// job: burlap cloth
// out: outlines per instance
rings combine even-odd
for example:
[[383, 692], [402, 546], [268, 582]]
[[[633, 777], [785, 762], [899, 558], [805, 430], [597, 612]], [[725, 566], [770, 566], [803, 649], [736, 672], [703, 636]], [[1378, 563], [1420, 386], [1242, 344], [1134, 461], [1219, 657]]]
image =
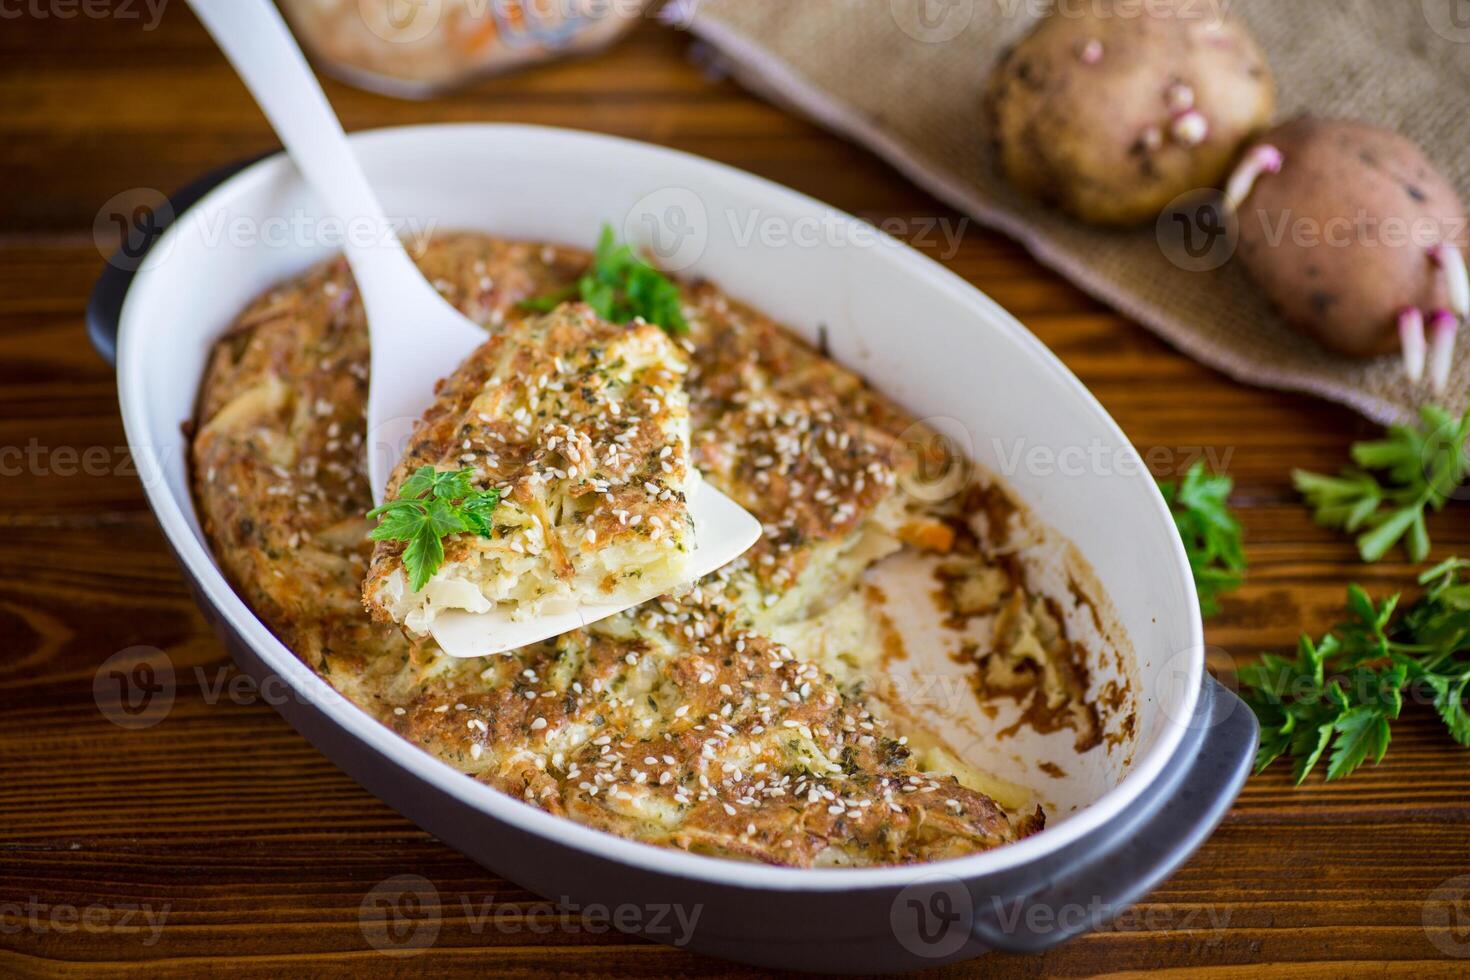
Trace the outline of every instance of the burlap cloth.
[[[1395, 357], [1356, 362], [1331, 355], [1288, 329], [1234, 263], [1214, 271], [1186, 272], [1167, 259], [1153, 228], [1124, 232], [1093, 230], [1019, 196], [995, 172], [980, 107], [987, 76], [1002, 49], [1022, 35], [1045, 5], [1032, 0], [685, 0], [665, 10], [715, 49], [741, 83], [868, 147], [941, 200], [1022, 242], [1039, 260], [1197, 359], [1246, 383], [1313, 393], [1346, 404], [1381, 422], [1408, 419], [1428, 393], [1405, 382]], [[1463, 0], [1188, 0], [1197, 7], [1223, 3], [1250, 22], [1278, 77], [1280, 119], [1305, 111], [1389, 124], [1422, 145], [1464, 196], [1470, 191], [1470, 21]], [[1448, 401], [1458, 408], [1470, 383], [1470, 336], [1461, 338]]]

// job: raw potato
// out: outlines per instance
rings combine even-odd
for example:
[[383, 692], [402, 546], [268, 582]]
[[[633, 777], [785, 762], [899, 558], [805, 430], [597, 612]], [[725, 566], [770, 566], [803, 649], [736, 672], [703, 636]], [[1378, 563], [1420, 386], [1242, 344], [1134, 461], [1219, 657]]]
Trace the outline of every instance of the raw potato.
[[1357, 357], [1389, 353], [1398, 348], [1397, 316], [1407, 306], [1429, 311], [1451, 306], [1451, 297], [1430, 250], [1441, 241], [1466, 246], [1466, 214], [1455, 190], [1413, 142], [1390, 130], [1360, 122], [1323, 120], [1305, 117], [1275, 128], [1260, 141], [1281, 151], [1283, 163], [1279, 173], [1261, 175], [1239, 207], [1240, 231], [1238, 253], [1248, 270], [1289, 322], [1334, 351]]
[[1096, 0], [1073, 11], [1052, 14], [1003, 58], [992, 77], [986, 100], [1001, 169], [1018, 188], [1092, 223], [1125, 226], [1153, 220], [1173, 199], [1189, 191], [1217, 186], [1235, 160], [1243, 143], [1269, 123], [1275, 104], [1275, 85], [1268, 63], [1243, 23], [1234, 18], [1221, 18], [1201, 4], [1150, 13], [1150, 4]]

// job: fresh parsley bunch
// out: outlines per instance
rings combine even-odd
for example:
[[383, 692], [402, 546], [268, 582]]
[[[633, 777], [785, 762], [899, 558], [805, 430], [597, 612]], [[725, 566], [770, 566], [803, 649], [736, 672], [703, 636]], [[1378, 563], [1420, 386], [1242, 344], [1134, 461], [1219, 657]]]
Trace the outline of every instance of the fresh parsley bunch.
[[1327, 780], [1343, 779], [1370, 758], [1375, 764], [1383, 758], [1390, 740], [1390, 723], [1400, 716], [1406, 690], [1432, 704], [1457, 743], [1470, 746], [1470, 717], [1464, 704], [1470, 673], [1470, 583], [1461, 578], [1470, 563], [1454, 558], [1421, 575], [1419, 583], [1428, 587], [1426, 594], [1395, 619], [1398, 595], [1376, 605], [1360, 586], [1349, 586], [1348, 603], [1352, 618], [1316, 643], [1303, 635], [1295, 659], [1266, 654], [1259, 663], [1237, 671], [1241, 694], [1259, 719], [1262, 731], [1256, 766], [1258, 773], [1283, 755], [1294, 760], [1294, 777], [1300, 785], [1330, 748]]
[[1439, 407], [1423, 408], [1419, 427], [1393, 426], [1382, 440], [1355, 443], [1350, 450], [1355, 465], [1334, 477], [1298, 470], [1292, 474], [1295, 486], [1313, 508], [1315, 520], [1321, 525], [1357, 534], [1358, 550], [1364, 562], [1377, 562], [1402, 540], [1411, 560], [1421, 562], [1429, 555], [1430, 543], [1425, 521], [1428, 510], [1440, 511], [1470, 474], [1470, 464], [1464, 448], [1470, 433], [1470, 410], [1459, 421]]
[[1246, 566], [1241, 526], [1230, 510], [1227, 502], [1234, 485], [1228, 477], [1208, 474], [1202, 460], [1195, 463], [1180, 482], [1160, 481], [1160, 488], [1170, 508], [1184, 544], [1196, 584], [1203, 616], [1211, 616], [1219, 611], [1218, 595], [1240, 586]]
[[403, 557], [413, 591], [420, 591], [444, 561], [443, 539], [453, 534], [474, 533], [486, 538], [491, 537], [490, 517], [500, 500], [499, 490], [478, 490], [472, 483], [473, 470], [439, 471], [426, 464], [401, 484], [397, 498], [369, 512], [367, 517], [379, 519], [379, 524], [370, 534], [372, 540], [408, 542]]
[[622, 325], [638, 318], [659, 326], [672, 335], [685, 335], [690, 330], [682, 311], [681, 294], [676, 284], [637, 256], [630, 246], [618, 243], [612, 225], [604, 225], [592, 267], [580, 280], [576, 288], [522, 302], [521, 308], [536, 312], [549, 312], [567, 300], [579, 295], [601, 318]]

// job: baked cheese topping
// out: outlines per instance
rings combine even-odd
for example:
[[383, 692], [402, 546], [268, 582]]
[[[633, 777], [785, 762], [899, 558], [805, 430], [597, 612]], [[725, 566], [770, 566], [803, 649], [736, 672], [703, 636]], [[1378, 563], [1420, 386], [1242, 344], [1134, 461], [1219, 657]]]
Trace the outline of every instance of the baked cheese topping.
[[695, 539], [687, 501], [698, 474], [690, 464], [690, 433], [685, 354], [658, 327], [644, 323], [623, 326], [600, 320], [587, 306], [576, 304], [515, 324], [486, 342], [443, 384], [390, 481], [389, 500], [408, 477], [426, 464], [440, 471], [468, 469], [476, 489], [500, 492], [490, 537], [460, 533], [445, 542], [446, 561], [419, 591], [411, 590], [401, 542], [378, 544], [363, 598], [375, 618], [399, 622], [416, 634], [427, 633], [437, 613], [451, 608], [483, 613], [502, 603], [513, 604], [513, 618], [523, 619], [585, 603], [636, 602], [682, 585]]
[[[368, 541], [370, 497], [363, 456], [369, 352], [365, 320], [345, 263], [337, 259], [262, 295], [217, 343], [205, 378], [193, 448], [193, 482], [204, 531], [233, 585], [297, 656], [372, 717], [463, 773], [535, 806], [620, 836], [702, 853], [799, 867], [898, 864], [952, 857], [995, 847], [1041, 829], [1040, 809], [937, 746], [916, 720], [890, 710], [868, 669], [884, 646], [854, 578], [871, 563], [900, 546], [989, 564], [962, 498], [936, 508], [908, 495], [892, 446], [914, 421], [852, 374], [768, 319], [705, 283], [681, 286], [690, 335], [678, 345], [640, 327], [609, 329], [574, 307], [530, 323], [518, 304], [577, 284], [591, 258], [582, 251], [456, 233], [434, 239], [417, 261], [443, 295], [486, 329], [492, 343], [447, 384], [411, 451], [415, 463], [475, 469], [484, 488], [507, 487], [507, 511], [538, 522], [548, 547], [555, 543], [570, 562], [641, 543], [664, 549], [691, 465], [762, 520], [766, 535], [755, 549], [678, 596], [664, 596], [594, 625], [497, 657], [461, 661], [363, 609], [363, 580], [390, 577], [395, 559]], [[1014, 619], [1015, 643], [1048, 662], [1067, 653], [1066, 633], [1049, 627], [1032, 650], [1033, 619]], [[561, 432], [534, 407], [556, 398], [571, 415], [585, 402], [588, 420]], [[1025, 601], [1024, 576], [1015, 568], [992, 584], [994, 606]], [[446, 549], [446, 562], [493, 562], [469, 542]], [[689, 456], [680, 456], [678, 390], [689, 398]], [[639, 419], [626, 458], [610, 459], [630, 412]], [[619, 396], [637, 374], [659, 406]], [[531, 542], [518, 517], [503, 541]]]

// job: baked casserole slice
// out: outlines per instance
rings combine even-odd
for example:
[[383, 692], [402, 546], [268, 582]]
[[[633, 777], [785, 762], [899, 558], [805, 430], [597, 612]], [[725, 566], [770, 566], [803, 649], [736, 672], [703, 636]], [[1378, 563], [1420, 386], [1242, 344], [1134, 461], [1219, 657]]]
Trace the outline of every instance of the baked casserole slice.
[[580, 604], [634, 603], [671, 591], [685, 582], [695, 534], [687, 503], [698, 475], [690, 463], [690, 415], [682, 380], [688, 366], [684, 352], [658, 327], [640, 322], [625, 326], [603, 321], [586, 305], [569, 303], [544, 316], [517, 322], [490, 339], [444, 381], [391, 479], [387, 495], [390, 500], [425, 466], [437, 472], [466, 471], [475, 490], [499, 493], [487, 534], [459, 533], [444, 539], [444, 563], [416, 589], [403, 542], [380, 541], [364, 586], [364, 602], [375, 619], [400, 623], [415, 635], [427, 633], [436, 616], [446, 610], [486, 611], [509, 603], [517, 620], [562, 611]]
[[[201, 394], [191, 471], [203, 530], [235, 589], [299, 658], [371, 717], [464, 774], [548, 812], [627, 838], [703, 854], [794, 867], [858, 867], [913, 863], [977, 853], [1036, 833], [1045, 821], [1034, 799], [1012, 797], [966, 763], [935, 751], [917, 718], [886, 710], [881, 675], [869, 674], [884, 642], [851, 579], [858, 555], [907, 548], [952, 550], [903, 492], [904, 470], [888, 447], [913, 421], [820, 351], [707, 284], [689, 284], [682, 300], [692, 333], [679, 341], [694, 365], [677, 379], [690, 394], [695, 459], [712, 484], [735, 494], [767, 525], [768, 541], [683, 593], [658, 599], [581, 629], [495, 657], [463, 660], [364, 612], [363, 580], [390, 568], [392, 548], [368, 542], [370, 495], [363, 464], [369, 352], [365, 318], [345, 262], [338, 258], [260, 296], [217, 343]], [[514, 482], [505, 448], [488, 464], [489, 435], [451, 452], [455, 426], [490, 427], [466, 406], [541, 323], [526, 323], [525, 300], [559, 293], [583, 276], [591, 257], [575, 250], [463, 234], [440, 236], [417, 257], [429, 280], [495, 338], [472, 373], [447, 380], [396, 481], [420, 466], [475, 470], [485, 491]], [[566, 328], [629, 343], [640, 327], [609, 327], [573, 308], [554, 315]], [[480, 541], [446, 541], [447, 564]], [[517, 501], [512, 491], [490, 519], [497, 524]]]

